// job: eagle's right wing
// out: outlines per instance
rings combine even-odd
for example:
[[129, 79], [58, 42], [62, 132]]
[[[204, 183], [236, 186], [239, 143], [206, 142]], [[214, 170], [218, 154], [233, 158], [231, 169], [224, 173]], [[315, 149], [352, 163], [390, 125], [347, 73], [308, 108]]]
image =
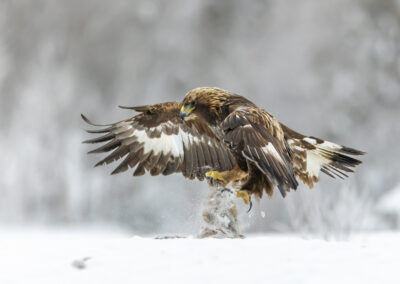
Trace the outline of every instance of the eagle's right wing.
[[235, 164], [235, 160], [226, 145], [217, 138], [205, 122], [199, 121], [190, 125], [182, 121], [179, 116], [180, 105], [177, 101], [160, 104], [128, 108], [142, 113], [131, 118], [109, 125], [97, 125], [91, 122], [83, 114], [82, 117], [89, 125], [106, 127], [98, 130], [86, 130], [90, 133], [106, 133], [102, 136], [84, 141], [84, 143], [90, 143], [109, 142], [104, 145], [88, 153], [100, 153], [114, 151], [94, 166], [108, 164], [121, 158], [126, 157], [111, 174], [116, 174], [135, 167], [134, 176], [143, 175], [147, 170], [152, 175], [167, 175], [180, 172], [186, 177], [192, 179], [196, 177], [200, 180], [204, 179], [204, 173], [210, 170], [223, 171], [232, 169]]

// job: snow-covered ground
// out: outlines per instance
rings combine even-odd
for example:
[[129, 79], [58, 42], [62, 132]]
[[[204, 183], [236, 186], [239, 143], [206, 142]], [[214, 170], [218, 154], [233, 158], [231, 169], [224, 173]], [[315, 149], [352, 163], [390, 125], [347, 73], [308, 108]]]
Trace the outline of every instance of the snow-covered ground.
[[122, 233], [104, 233], [104, 231], [66, 231], [30, 229], [0, 229], [0, 284], [23, 283], [71, 283], [75, 284], [84, 283], [199, 283], [203, 284], [220, 283], [297, 283], [352, 283], [400, 283], [400, 233], [381, 233], [355, 236], [345, 242], [326, 241], [315, 239], [305, 239], [297, 236], [275, 235], [249, 236], [245, 239], [197, 239], [193, 238], [160, 240], [127, 235]]

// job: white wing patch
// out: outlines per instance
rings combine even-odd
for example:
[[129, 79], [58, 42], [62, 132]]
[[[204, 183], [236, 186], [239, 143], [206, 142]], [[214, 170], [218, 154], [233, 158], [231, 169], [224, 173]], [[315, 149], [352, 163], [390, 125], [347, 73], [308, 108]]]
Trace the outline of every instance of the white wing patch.
[[[155, 156], [161, 152], [165, 154], [169, 153], [175, 157], [184, 157], [184, 145], [188, 146], [191, 144], [197, 144], [204, 140], [203, 137], [201, 140], [197, 137], [190, 134], [184, 131], [180, 127], [178, 134], [167, 135], [162, 131], [160, 137], [155, 137], [151, 138], [147, 135], [146, 130], [136, 130], [130, 135], [131, 137], [135, 136], [138, 142], [143, 144], [144, 153], [148, 153], [152, 150]], [[161, 126], [154, 128], [150, 128], [149, 131], [161, 130]], [[211, 141], [207, 141], [209, 146], [213, 146]]]
[[316, 145], [317, 141], [314, 139], [312, 138], [307, 137], [303, 138], [303, 140], [313, 145]]
[[[180, 129], [179, 130], [178, 134], [167, 135], [162, 131], [160, 137], [155, 137], [151, 138], [147, 135], [146, 130], [136, 130], [129, 136], [133, 137], [134, 135], [139, 143], [143, 143], [143, 148], [145, 154], [151, 151], [156, 155], [157, 155], [161, 152], [165, 154], [169, 153], [175, 157], [183, 157], [184, 153], [183, 144], [184, 142], [188, 141], [188, 134]], [[157, 126], [148, 130], [151, 131], [161, 131], [163, 126]]]
[[174, 156], [178, 156], [183, 155], [183, 149], [182, 140], [176, 135], [168, 135], [162, 132], [160, 136], [161, 137], [149, 138], [145, 130], [138, 130], [133, 133], [133, 136], [136, 136], [139, 143], [143, 143], [144, 150], [145, 154], [151, 151], [156, 155], [161, 152], [166, 154], [170, 152]]
[[310, 175], [314, 177], [318, 177], [319, 175], [320, 170], [322, 166], [329, 163], [329, 160], [319, 155], [317, 149], [313, 150], [307, 150], [307, 159], [306, 163], [307, 167], [307, 171]]
[[315, 139], [308, 137], [304, 137], [303, 140], [313, 145], [323, 149], [330, 150], [340, 150], [344, 147], [342, 146], [328, 141], [324, 141], [324, 142], [320, 144], [319, 145]]
[[267, 154], [272, 156], [279, 161], [283, 163], [284, 163], [281, 157], [271, 142], [269, 142], [266, 146], [262, 147], [262, 151]]
[[324, 155], [324, 151], [331, 152], [335, 152], [342, 149], [342, 146], [328, 141], [324, 141], [323, 143], [318, 144], [316, 140], [306, 136], [303, 140], [315, 146], [317, 149], [310, 150], [306, 150], [307, 154], [307, 171], [310, 175], [318, 178], [320, 170], [324, 165], [328, 165], [331, 161]]

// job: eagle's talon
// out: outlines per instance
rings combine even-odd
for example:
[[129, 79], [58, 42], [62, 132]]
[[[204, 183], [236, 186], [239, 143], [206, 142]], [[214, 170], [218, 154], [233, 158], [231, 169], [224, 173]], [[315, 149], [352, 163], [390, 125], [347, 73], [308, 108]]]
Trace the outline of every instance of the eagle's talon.
[[242, 198], [244, 202], [246, 205], [250, 205], [250, 210], [252, 206], [251, 199], [251, 198], [247, 190], [240, 190], [236, 192], [236, 197], [241, 198]]
[[217, 183], [218, 182], [222, 183], [224, 186], [226, 183], [226, 182], [224, 178], [222, 176], [220, 172], [216, 171], [208, 171], [205, 175], [206, 178], [210, 185], [213, 185]]
[[251, 211], [252, 207], [252, 200], [250, 195], [249, 197], [249, 202], [250, 200], [249, 208], [247, 212], [248, 213]]

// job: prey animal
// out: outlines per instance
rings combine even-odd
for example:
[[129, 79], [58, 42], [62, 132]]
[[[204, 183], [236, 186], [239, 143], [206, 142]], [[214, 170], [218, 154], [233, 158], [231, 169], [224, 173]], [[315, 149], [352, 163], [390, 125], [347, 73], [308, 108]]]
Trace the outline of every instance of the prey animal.
[[203, 180], [207, 178], [211, 185], [216, 181], [225, 188], [229, 186], [236, 190], [236, 196], [243, 199], [246, 204], [250, 204], [251, 196], [262, 197], [264, 192], [270, 197], [276, 187], [284, 198], [289, 190], [296, 190], [300, 181], [312, 188], [319, 178], [321, 172], [331, 177], [345, 178], [361, 161], [353, 157], [365, 154], [364, 152], [314, 137], [301, 134], [281, 123], [272, 115], [244, 97], [219, 88], [211, 87], [203, 87], [190, 90], [181, 102], [169, 102], [157, 104], [122, 108], [133, 110], [140, 113], [125, 120], [107, 125], [98, 125], [91, 122], [82, 114], [82, 118], [88, 123], [102, 128], [88, 131], [89, 133], [104, 134], [99, 137], [84, 141], [84, 143], [107, 143], [89, 153], [112, 152], [95, 165], [108, 164], [120, 159], [124, 158], [111, 174], [117, 174], [133, 168], [133, 176], [139, 176], [148, 172], [153, 176], [163, 174], [182, 173], [185, 178]]
[[216, 180], [208, 178], [208, 182], [210, 187], [210, 191], [206, 199], [202, 205], [202, 222], [200, 232], [198, 235], [199, 238], [206, 238], [210, 237], [217, 238], [244, 238], [244, 236], [239, 233], [239, 226], [237, 205], [236, 205], [234, 192], [230, 189], [224, 187], [224, 182], [220, 180]]

